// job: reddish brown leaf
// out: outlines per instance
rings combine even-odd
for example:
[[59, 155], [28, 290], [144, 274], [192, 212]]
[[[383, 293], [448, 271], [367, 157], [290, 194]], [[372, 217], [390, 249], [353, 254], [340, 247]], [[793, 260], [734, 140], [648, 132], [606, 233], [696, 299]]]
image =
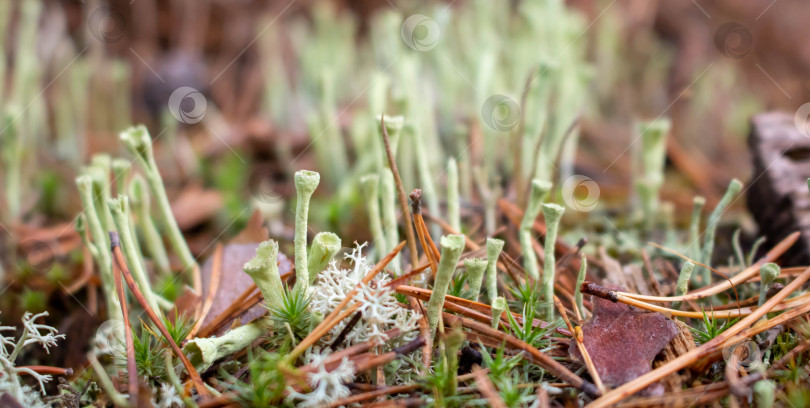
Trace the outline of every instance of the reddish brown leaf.
[[[678, 333], [675, 323], [660, 313], [650, 312], [620, 303], [614, 303], [608, 300], [594, 297], [594, 314], [582, 327], [584, 344], [603, 382], [607, 385], [615, 387], [630, 381], [651, 370], [651, 362]], [[575, 358], [581, 360], [581, 354], [573, 341], [568, 352]], [[659, 386], [647, 391], [658, 394], [664, 390]]]

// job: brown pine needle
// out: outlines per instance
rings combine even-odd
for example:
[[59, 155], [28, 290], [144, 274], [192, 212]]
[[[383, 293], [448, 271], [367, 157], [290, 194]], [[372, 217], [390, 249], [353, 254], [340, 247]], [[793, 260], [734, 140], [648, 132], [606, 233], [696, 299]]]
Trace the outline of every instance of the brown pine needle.
[[461, 320], [463, 327], [484, 335], [498, 339], [513, 348], [525, 351], [532, 359], [534, 363], [542, 367], [555, 376], [565, 381], [589, 395], [593, 397], [597, 397], [602, 394], [593, 384], [576, 375], [563, 365], [534, 347], [526, 343], [511, 335], [504, 333], [485, 324], [466, 318], [456, 316], [446, 313], [442, 314], [447, 318], [456, 318]]
[[[672, 309], [651, 304], [628, 296], [621, 292], [609, 290], [592, 282], [586, 281], [581, 288], [582, 292], [609, 300], [626, 304], [650, 311], [658, 312], [675, 316], [700, 319], [704, 316], [704, 312], [691, 312]], [[732, 319], [737, 317], [750, 315], [756, 311], [756, 308], [745, 307], [736, 309], [726, 310], [716, 310], [712, 311], [712, 315], [716, 318], [721, 319]], [[806, 293], [775, 305], [771, 311], [779, 311], [807, 303], [810, 299], [810, 293]]]
[[[125, 291], [124, 290], [121, 276], [124, 272], [118, 273], [115, 269], [122, 269], [119, 264], [119, 268], [114, 267], [114, 279], [117, 296], [119, 300], [123, 317], [125, 341], [128, 379], [128, 389], [130, 398], [133, 406], [138, 406], [138, 400], [139, 390], [137, 368], [132, 331], [129, 317]], [[115, 240], [113, 245], [117, 244], [117, 239]], [[112, 250], [115, 251], [115, 245]]]
[[209, 289], [202, 307], [202, 310], [199, 317], [186, 338], [189, 339], [193, 338], [197, 333], [210, 310], [213, 304], [214, 297], [216, 296], [222, 273], [223, 244], [218, 243], [214, 252], [210, 280]]
[[[471, 318], [476, 318], [473, 316], [479, 316], [476, 320], [487, 323], [491, 322], [491, 306], [464, 298], [457, 297], [450, 295], [446, 295], [444, 306], [446, 310], [461, 314]], [[421, 300], [429, 300], [433, 290], [404, 285], [400, 285], [395, 289], [398, 293]], [[534, 327], [539, 327], [544, 328], [548, 327], [548, 323], [539, 319], [535, 319], [532, 323]], [[523, 324], [525, 323], [522, 315], [510, 311], [517, 322]], [[560, 334], [570, 337], [572, 333], [563, 328], [557, 328], [555, 331]], [[501, 322], [502, 326], [506, 324], [503, 320], [505, 320], [507, 311], [504, 311], [503, 318]]]
[[424, 225], [424, 221], [421, 214], [421, 190], [416, 189], [411, 192], [410, 197], [412, 201], [411, 208], [417, 235], [423, 250], [427, 258], [431, 268], [431, 272], [434, 278], [437, 270], [438, 258], [433, 255], [435, 255], [432, 248], [427, 244], [426, 237], [430, 237]]
[[705, 298], [725, 291], [750, 279], [759, 274], [759, 269], [763, 264], [774, 261], [790, 248], [797, 241], [800, 236], [800, 232], [794, 232], [785, 238], [755, 263], [736, 275], [732, 277], [727, 281], [690, 293], [680, 296], [653, 296], [643, 295], [626, 292], [618, 292], [616, 293], [639, 300], [658, 303], [663, 302], [670, 302], [696, 300]]
[[120, 241], [117, 232], [111, 231], [110, 236], [111, 245], [114, 258], [126, 281], [131, 291], [149, 317], [164, 337], [186, 369], [199, 395], [206, 398], [210, 396], [210, 393], [204, 384], [199, 374], [182, 351], [174, 341], [163, 323], [154, 310], [150, 308], [144, 296], [135, 282], [127, 266], [120, 248]]

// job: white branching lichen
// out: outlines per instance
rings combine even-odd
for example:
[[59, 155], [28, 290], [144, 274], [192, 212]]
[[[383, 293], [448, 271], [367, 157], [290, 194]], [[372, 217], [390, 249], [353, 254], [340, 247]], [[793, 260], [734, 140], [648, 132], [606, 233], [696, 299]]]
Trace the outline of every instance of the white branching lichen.
[[[394, 291], [384, 285], [388, 280], [387, 275], [381, 274], [367, 285], [361, 285], [356, 297], [360, 304], [358, 311], [362, 316], [351, 331], [347, 333], [344, 342], [347, 346], [370, 340], [378, 344], [382, 344], [389, 340], [384, 333], [394, 328], [399, 328], [404, 333], [410, 333], [400, 337], [394, 344], [398, 345], [415, 338], [420, 315], [409, 310], [401, 305], [394, 295]], [[365, 243], [356, 246], [353, 251], [345, 256], [352, 264], [352, 269], [340, 269], [335, 260], [317, 277], [310, 304], [310, 312], [327, 315], [361, 282], [363, 278], [374, 266], [362, 253]], [[328, 346], [346, 326], [350, 319], [346, 319], [334, 327], [319, 343], [320, 347]]]
[[24, 406], [36, 408], [43, 408], [51, 406], [42, 401], [41, 397], [34, 388], [20, 382], [19, 375], [24, 373], [36, 380], [39, 385], [41, 394], [45, 395], [44, 383], [51, 382], [52, 376], [40, 374], [28, 368], [15, 366], [15, 360], [24, 348], [33, 344], [38, 344], [48, 352], [50, 347], [57, 347], [57, 339], [64, 339], [65, 334], [56, 334], [58, 330], [50, 326], [34, 323], [41, 317], [49, 316], [47, 312], [40, 313], [35, 315], [27, 311], [22, 317], [23, 331], [20, 337], [15, 341], [14, 337], [6, 337], [1, 332], [8, 331], [14, 332], [17, 328], [10, 326], [0, 326], [0, 395], [7, 393], [14, 398]]
[[301, 393], [292, 388], [288, 388], [288, 400], [291, 402], [295, 401], [295, 405], [299, 407], [305, 408], [309, 407], [313, 408], [327, 406], [331, 403], [346, 397], [351, 393], [349, 389], [344, 383], [353, 381], [355, 376], [355, 368], [352, 362], [346, 356], [337, 367], [330, 371], [326, 369], [325, 364], [328, 353], [311, 353], [307, 355], [306, 361], [308, 365], [316, 366], [316, 370], [307, 374], [307, 382], [312, 388], [311, 392]]

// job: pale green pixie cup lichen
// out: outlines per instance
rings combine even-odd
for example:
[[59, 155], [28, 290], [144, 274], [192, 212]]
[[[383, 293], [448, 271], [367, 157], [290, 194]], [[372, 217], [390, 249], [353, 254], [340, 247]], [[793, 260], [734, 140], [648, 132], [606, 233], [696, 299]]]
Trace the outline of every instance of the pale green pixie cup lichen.
[[543, 204], [542, 208], [545, 219], [546, 225], [545, 248], [544, 246], [545, 256], [545, 260], [543, 278], [543, 289], [545, 293], [544, 299], [546, 303], [547, 317], [549, 321], [554, 317], [555, 311], [553, 298], [554, 294], [555, 268], [555, 246], [559, 224], [565, 208], [556, 204]]
[[[743, 185], [739, 180], [733, 179], [730, 183], [725, 193], [709, 216], [707, 221], [702, 248], [700, 261], [704, 264], [710, 265], [715, 243], [716, 230], [720, 220], [726, 209], [731, 203], [734, 198], [742, 189]], [[703, 273], [703, 285], [707, 285], [711, 284], [711, 272], [708, 268], [700, 267], [700, 269]]]
[[435, 332], [443, 306], [448, 287], [457, 264], [465, 246], [465, 237], [462, 235], [447, 235], [440, 238], [441, 258], [437, 270], [432, 293], [428, 303], [427, 310], [430, 332]]
[[641, 164], [640, 175], [636, 182], [636, 186], [643, 210], [646, 228], [651, 230], [658, 218], [659, 198], [659, 192], [664, 180], [664, 169], [666, 154], [666, 138], [671, 127], [671, 120], [664, 118], [648, 122], [640, 123], [638, 127], [641, 140]]
[[379, 176], [376, 174], [368, 174], [360, 179], [362, 189], [366, 200], [369, 220], [369, 224], [373, 240], [373, 246], [376, 248], [375, 253], [375, 259], [378, 260], [382, 258], [383, 254], [387, 253], [387, 243], [383, 231], [379, 200]]
[[112, 160], [111, 165], [114, 177], [114, 181], [116, 185], [116, 190], [117, 194], [125, 194], [127, 191], [126, 186], [129, 176], [131, 172], [131, 162], [127, 160], [118, 158]]
[[310, 248], [308, 258], [309, 283], [313, 285], [319, 273], [326, 269], [328, 265], [341, 248], [341, 240], [336, 234], [329, 232], [321, 232], [316, 235]]
[[467, 281], [469, 286], [469, 290], [465, 297], [473, 301], [477, 302], [479, 297], [485, 270], [487, 267], [487, 260], [483, 258], [471, 258], [464, 260], [467, 276]]
[[585, 314], [585, 310], [583, 302], [583, 295], [581, 289], [582, 284], [583, 284], [586, 277], [587, 269], [587, 258], [585, 254], [581, 254], [581, 263], [576, 283], [575, 292], [574, 296], [575, 300], [576, 307], [578, 308], [580, 315], [584, 318]]
[[536, 281], [539, 277], [539, 270], [537, 257], [532, 246], [533, 240], [532, 230], [534, 222], [541, 210], [543, 201], [551, 189], [552, 183], [538, 179], [534, 179], [531, 183], [531, 189], [527, 207], [522, 220], [520, 228], [520, 239], [522, 255], [524, 260], [524, 268], [529, 276]]
[[765, 263], [760, 269], [761, 282], [760, 283], [760, 290], [758, 302], [758, 305], [761, 306], [766, 302], [767, 298], [767, 293], [770, 289], [773, 283], [780, 273], [780, 268], [777, 264], [771, 263]]
[[755, 405], [760, 408], [770, 408], [774, 406], [776, 395], [775, 397], [776, 386], [774, 382], [770, 380], [760, 380], [755, 383], [753, 387], [753, 394]]
[[698, 260], [701, 258], [700, 227], [700, 223], [703, 209], [705, 205], [705, 198], [698, 196], [693, 198], [693, 207], [689, 227], [689, 241], [688, 254], [691, 259]]
[[320, 181], [320, 176], [317, 172], [305, 170], [300, 170], [295, 173], [294, 178], [295, 183], [297, 200], [296, 205], [295, 230], [294, 243], [296, 279], [295, 289], [307, 291], [309, 285], [309, 275], [307, 265], [307, 226], [310, 201], [311, 197], [318, 186]]
[[[391, 250], [396, 247], [399, 241], [398, 228], [396, 213], [397, 210], [395, 201], [396, 193], [393, 174], [390, 169], [385, 168], [382, 173], [380, 189], [382, 205], [383, 225], [383, 230], [386, 242], [386, 249]], [[400, 260], [398, 253], [391, 262], [390, 266], [396, 274], [399, 272]]]
[[504, 297], [498, 296], [492, 301], [491, 308], [492, 321], [491, 326], [497, 330], [503, 312], [507, 310], [507, 303]]
[[448, 159], [447, 174], [447, 218], [450, 225], [456, 232], [461, 232], [460, 202], [459, 197], [459, 183], [458, 166], [454, 158]]
[[202, 372], [209, 368], [215, 362], [220, 359], [242, 350], [247, 347], [268, 331], [268, 322], [266, 318], [260, 318], [245, 325], [240, 326], [230, 330], [221, 336], [212, 338], [196, 338], [189, 340], [183, 348], [183, 351], [197, 370]]
[[282, 306], [283, 287], [280, 277], [277, 263], [278, 247], [278, 243], [270, 239], [259, 244], [256, 250], [256, 256], [243, 265], [243, 271], [250, 276], [263, 295], [265, 303], [272, 307], [278, 308]]
[[487, 262], [487, 278], [486, 276], [487, 284], [487, 294], [491, 303], [498, 297], [497, 290], [497, 262], [505, 243], [503, 240], [489, 237], [486, 242]]
[[[687, 293], [688, 289], [688, 285], [694, 269], [695, 265], [692, 261], [688, 261], [683, 264], [676, 285], [676, 296], [681, 296]], [[680, 302], [676, 302], [673, 304], [673, 308], [677, 309], [680, 305]]]

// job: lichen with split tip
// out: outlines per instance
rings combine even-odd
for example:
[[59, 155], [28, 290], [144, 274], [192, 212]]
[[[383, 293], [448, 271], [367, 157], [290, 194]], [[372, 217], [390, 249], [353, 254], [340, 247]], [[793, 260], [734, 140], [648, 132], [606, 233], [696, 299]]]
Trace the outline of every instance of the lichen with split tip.
[[277, 262], [278, 248], [278, 243], [270, 239], [259, 244], [256, 250], [256, 255], [243, 266], [243, 271], [250, 276], [262, 294], [266, 303], [272, 307], [282, 307], [283, 288], [279, 273]]
[[130, 152], [136, 156], [139, 160], [148, 161], [152, 160], [152, 142], [148, 131], [144, 125], [136, 125], [138, 126], [133, 126], [123, 131], [119, 134], [121, 140]]
[[137, 125], [124, 130], [118, 135], [127, 148], [136, 158], [143, 169], [145, 176], [156, 202], [168, 238], [175, 252], [180, 259], [185, 271], [198, 270], [198, 265], [176, 221], [158, 168], [154, 158], [151, 138], [148, 131], [144, 125]]
[[336, 234], [329, 232], [321, 232], [316, 235], [310, 248], [308, 256], [308, 264], [307, 268], [309, 273], [310, 284], [313, 284], [318, 274], [325, 269], [341, 248], [341, 240]]
[[428, 302], [427, 311], [430, 332], [433, 333], [436, 329], [444, 302], [448, 287], [455, 269], [465, 245], [465, 239], [464, 235], [447, 235], [440, 238], [441, 258], [437, 270], [432, 293]]

